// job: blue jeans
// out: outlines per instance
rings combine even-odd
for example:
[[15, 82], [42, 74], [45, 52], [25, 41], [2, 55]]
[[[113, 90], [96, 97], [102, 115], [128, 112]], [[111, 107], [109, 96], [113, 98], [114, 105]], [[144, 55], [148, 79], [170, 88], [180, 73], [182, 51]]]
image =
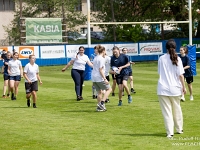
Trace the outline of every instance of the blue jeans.
[[74, 81], [75, 85], [75, 91], [77, 96], [82, 96], [82, 87], [84, 80], [84, 70], [82, 70], [72, 69], [71, 71], [71, 75]]

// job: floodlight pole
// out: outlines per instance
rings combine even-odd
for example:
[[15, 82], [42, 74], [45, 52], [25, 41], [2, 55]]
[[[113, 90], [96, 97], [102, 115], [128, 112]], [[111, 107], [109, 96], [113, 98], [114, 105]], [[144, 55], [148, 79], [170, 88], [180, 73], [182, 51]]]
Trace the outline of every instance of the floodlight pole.
[[87, 0], [87, 37], [88, 47], [91, 47], [91, 38], [90, 25], [90, 0]]
[[189, 5], [188, 3], [189, 6], [189, 45], [192, 45], [192, 11], [191, 4], [191, 0], [188, 0]]

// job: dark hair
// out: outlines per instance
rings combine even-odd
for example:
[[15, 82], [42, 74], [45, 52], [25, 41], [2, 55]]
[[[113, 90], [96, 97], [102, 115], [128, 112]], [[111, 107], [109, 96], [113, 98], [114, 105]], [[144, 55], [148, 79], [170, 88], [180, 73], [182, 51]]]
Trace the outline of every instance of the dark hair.
[[114, 46], [112, 50], [117, 50], [115, 49], [119, 50], [120, 49], [116, 46]]
[[167, 41], [166, 45], [166, 49], [167, 49], [170, 56], [170, 58], [172, 62], [172, 64], [178, 66], [178, 54], [177, 56], [175, 49], [176, 51], [176, 44], [174, 40], [172, 39], [171, 39]]
[[29, 55], [29, 59], [33, 58], [31, 57], [36, 55], [34, 55]]
[[126, 49], [127, 51], [127, 48], [124, 48], [121, 50], [124, 51]]
[[13, 55], [18, 54], [18, 52], [14, 52]]
[[82, 46], [80, 46], [79, 49], [80, 51], [81, 48], [86, 49]]
[[179, 47], [184, 49], [183, 50], [185, 51], [185, 54], [188, 54], [188, 50], [187, 47], [183, 46]]

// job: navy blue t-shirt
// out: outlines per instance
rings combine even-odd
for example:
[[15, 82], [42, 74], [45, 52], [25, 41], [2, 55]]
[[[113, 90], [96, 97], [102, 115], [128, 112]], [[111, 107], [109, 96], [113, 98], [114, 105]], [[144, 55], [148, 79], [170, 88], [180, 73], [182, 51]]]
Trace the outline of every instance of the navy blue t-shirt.
[[[116, 67], [120, 67], [126, 65], [129, 61], [128, 56], [123, 54], [120, 54], [118, 58], [117, 58], [113, 55], [111, 58], [111, 67], [115, 66]], [[117, 74], [116, 77], [120, 77], [128, 75], [127, 76], [129, 75], [129, 71], [128, 67], [124, 68], [123, 68], [118, 76]]]
[[7, 63], [12, 59], [7, 59], [7, 58], [4, 60], [4, 75], [9, 75], [8, 72], [8, 65], [5, 64], [7, 61]]
[[[190, 66], [190, 60], [188, 56], [186, 55], [184, 56], [180, 56], [180, 57], [182, 61], [183, 67], [188, 66]], [[189, 77], [193, 76], [191, 69], [192, 68], [187, 68], [189, 69], [185, 69], [184, 77]]]

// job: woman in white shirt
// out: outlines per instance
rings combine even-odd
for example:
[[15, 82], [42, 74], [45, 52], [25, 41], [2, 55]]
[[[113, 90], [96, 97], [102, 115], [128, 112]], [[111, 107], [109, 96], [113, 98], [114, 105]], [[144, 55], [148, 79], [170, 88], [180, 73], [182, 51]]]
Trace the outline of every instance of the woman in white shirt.
[[[96, 56], [93, 61], [92, 79], [93, 84], [95, 87], [98, 93], [97, 100], [98, 100], [97, 107], [97, 111], [106, 111], [105, 102], [107, 98], [112, 90], [108, 80], [106, 79], [105, 70], [105, 64], [106, 59], [104, 58], [105, 56], [105, 48], [102, 46], [101, 45], [98, 49], [98, 53], [100, 54]], [[102, 96], [103, 90], [105, 90], [103, 97]]]
[[18, 93], [18, 88], [20, 80], [21, 82], [21, 77], [23, 77], [23, 71], [21, 61], [19, 60], [18, 59], [19, 54], [16, 52], [14, 52], [13, 55], [13, 59], [9, 61], [8, 66], [8, 73], [10, 76], [10, 86], [11, 96], [11, 100], [16, 100], [16, 97]]
[[69, 67], [72, 65], [71, 75], [74, 81], [75, 85], [75, 90], [77, 98], [77, 101], [83, 100], [82, 93], [82, 87], [84, 80], [84, 75], [86, 62], [90, 67], [93, 67], [93, 65], [90, 61], [87, 55], [84, 54], [85, 49], [83, 48], [85, 47], [81, 46], [79, 47], [79, 51], [72, 59], [71, 57], [71, 61], [62, 69], [62, 73], [63, 72]]
[[158, 71], [159, 77], [157, 89], [157, 93], [160, 104], [160, 105], [164, 119], [165, 126], [168, 138], [172, 138], [174, 134], [174, 125], [178, 134], [184, 133], [183, 132], [183, 119], [182, 112], [180, 104], [180, 98], [182, 94], [182, 93], [186, 93], [186, 91], [184, 81], [184, 71], [181, 59], [180, 58], [176, 53], [176, 44], [174, 40], [169, 40], [166, 44], [167, 54], [165, 54], [159, 58], [158, 63]]
[[40, 79], [39, 72], [39, 68], [37, 64], [35, 64], [35, 59], [36, 61], [35, 55], [30, 55], [29, 57], [29, 61], [30, 61], [24, 68], [24, 73], [23, 73], [25, 80], [25, 86], [27, 102], [27, 106], [30, 107], [31, 104], [30, 99], [30, 98], [32, 94], [33, 102], [33, 108], [37, 108], [36, 103], [37, 97], [36, 93], [38, 90], [38, 79], [41, 85], [42, 84], [41, 77]]

